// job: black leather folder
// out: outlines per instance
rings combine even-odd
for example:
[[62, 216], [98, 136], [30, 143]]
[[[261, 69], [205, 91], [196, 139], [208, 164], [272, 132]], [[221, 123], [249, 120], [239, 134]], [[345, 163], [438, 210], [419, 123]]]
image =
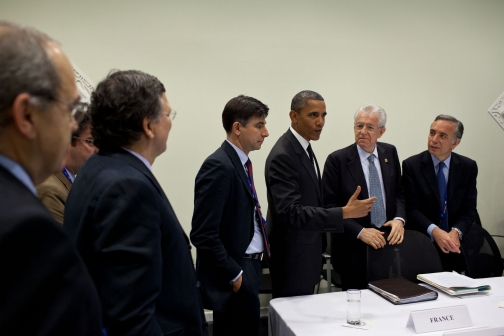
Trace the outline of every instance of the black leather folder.
[[403, 304], [433, 300], [437, 299], [438, 295], [437, 292], [414, 283], [406, 279], [400, 278], [390, 278], [388, 279], [372, 281], [368, 284], [369, 289], [396, 305]]

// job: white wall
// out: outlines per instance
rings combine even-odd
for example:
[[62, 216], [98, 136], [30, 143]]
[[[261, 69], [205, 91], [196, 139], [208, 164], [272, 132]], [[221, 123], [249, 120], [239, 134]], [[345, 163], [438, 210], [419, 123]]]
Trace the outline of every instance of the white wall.
[[401, 160], [425, 150], [430, 123], [438, 113], [452, 114], [465, 123], [466, 132], [456, 152], [475, 159], [479, 165], [478, 188], [478, 207], [484, 227], [494, 234], [504, 234], [504, 183], [502, 146], [504, 142], [504, 132], [486, 111], [504, 90], [504, 1], [437, 0], [433, 1], [299, 1], [138, 1], [0, 0], [0, 18], [34, 26], [60, 41], [74, 63], [96, 84], [112, 69], [139, 69], [155, 75], [165, 84], [168, 98], [178, 114], [169, 138], [168, 151], [155, 161], [154, 171], [172, 203], [185, 230], [189, 233], [193, 206], [194, 178], [203, 160], [220, 145], [225, 136], [220, 120], [223, 107], [229, 99], [239, 94], [252, 95], [270, 106], [268, 125], [270, 135], [260, 151], [251, 153], [260, 200], [267, 208], [263, 173], [265, 159], [275, 141], [289, 126], [288, 113], [292, 96], [302, 89], [316, 90], [326, 98], [328, 113], [322, 139], [312, 145], [322, 167], [328, 154], [353, 142], [352, 117], [357, 107], [370, 102], [383, 106], [390, 117], [382, 140], [397, 145]]

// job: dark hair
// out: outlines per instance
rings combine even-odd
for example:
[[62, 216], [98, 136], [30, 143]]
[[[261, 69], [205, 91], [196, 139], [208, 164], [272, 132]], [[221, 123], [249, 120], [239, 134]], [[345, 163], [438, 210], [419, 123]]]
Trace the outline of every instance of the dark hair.
[[291, 110], [296, 111], [294, 112], [300, 113], [301, 110], [306, 107], [308, 99], [309, 100], [313, 100], [324, 101], [323, 97], [319, 94], [316, 92], [308, 90], [304, 90], [296, 94], [293, 98], [291, 104]]
[[260, 101], [252, 97], [241, 95], [239, 95], [228, 102], [225, 107], [222, 114], [222, 119], [223, 127], [228, 135], [232, 130], [232, 126], [234, 122], [239, 122], [241, 125], [246, 126], [252, 117], [268, 117], [269, 107]]
[[46, 35], [33, 28], [24, 27], [4, 21], [0, 21], [0, 81], [1, 85], [0, 94], [0, 129], [8, 123], [6, 112], [18, 95], [22, 93], [28, 93], [33, 96], [44, 99], [39, 106], [43, 109], [47, 108], [47, 101], [56, 98], [61, 84], [59, 75], [47, 50], [48, 43], [57, 43]]
[[161, 97], [165, 90], [164, 85], [155, 77], [146, 73], [136, 70], [123, 71], [113, 70], [104, 80], [100, 82], [91, 96], [91, 103], [89, 107], [89, 112], [91, 119], [92, 134], [95, 146], [101, 150], [106, 149], [114, 150], [122, 147], [131, 145], [140, 139], [143, 132], [142, 123], [145, 117], [155, 121], [160, 117], [162, 106]]
[[457, 120], [455, 117], [448, 115], [441, 114], [437, 116], [434, 121], [443, 120], [454, 122], [456, 125], [455, 132], [454, 130], [454, 135], [457, 140], [459, 140], [462, 138], [464, 130], [464, 127], [461, 121]]
[[[78, 125], [78, 129], [74, 132], [72, 134], [71, 143], [72, 147], [76, 145], [77, 139], [72, 138], [75, 137], [80, 137], [83, 132], [89, 127], [91, 126], [91, 119], [89, 113], [85, 113]], [[89, 108], [89, 104], [84, 102], [82, 104], [85, 109], [88, 110]]]

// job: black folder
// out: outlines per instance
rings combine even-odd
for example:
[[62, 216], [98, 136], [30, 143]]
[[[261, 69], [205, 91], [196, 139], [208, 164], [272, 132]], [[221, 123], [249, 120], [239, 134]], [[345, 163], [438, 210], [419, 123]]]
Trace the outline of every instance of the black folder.
[[433, 300], [437, 299], [439, 293], [414, 283], [406, 279], [400, 278], [390, 278], [387, 279], [372, 281], [368, 284], [369, 289], [396, 305]]

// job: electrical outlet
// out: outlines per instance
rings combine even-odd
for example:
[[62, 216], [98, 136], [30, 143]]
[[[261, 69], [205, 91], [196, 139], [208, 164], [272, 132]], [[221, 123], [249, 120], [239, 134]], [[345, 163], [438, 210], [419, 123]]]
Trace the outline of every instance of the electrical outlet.
[[501, 127], [504, 131], [504, 92], [489, 109], [488, 111], [489, 113]]

